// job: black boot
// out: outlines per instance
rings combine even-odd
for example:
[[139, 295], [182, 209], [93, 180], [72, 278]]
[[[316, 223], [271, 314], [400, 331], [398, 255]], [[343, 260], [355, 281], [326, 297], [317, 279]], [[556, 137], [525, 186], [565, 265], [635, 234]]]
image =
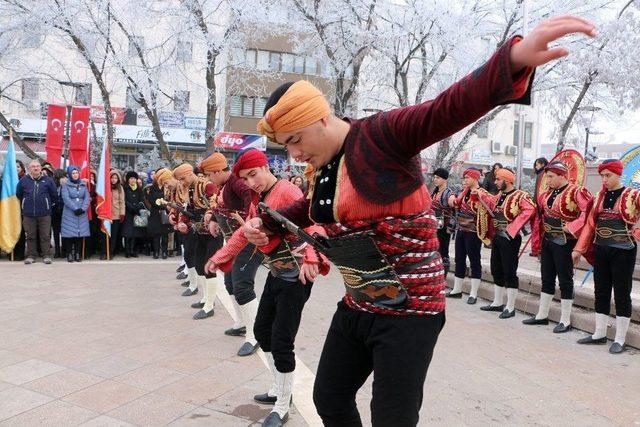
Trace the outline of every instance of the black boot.
[[82, 260], [80, 252], [78, 250], [74, 249], [74, 258], [75, 262], [81, 262]]
[[153, 253], [153, 259], [159, 259], [159, 253], [155, 251]]
[[162, 254], [162, 259], [167, 259], [168, 255], [167, 251], [163, 251]]
[[67, 257], [67, 261], [70, 262], [74, 262], [74, 258], [73, 253], [72, 251], [68, 251]]

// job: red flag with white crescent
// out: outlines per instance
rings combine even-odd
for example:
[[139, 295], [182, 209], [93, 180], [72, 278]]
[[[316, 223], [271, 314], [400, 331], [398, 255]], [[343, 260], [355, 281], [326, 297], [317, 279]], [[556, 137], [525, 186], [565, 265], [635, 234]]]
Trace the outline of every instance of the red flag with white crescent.
[[89, 141], [88, 143], [90, 108], [88, 107], [73, 107], [71, 112], [70, 125], [69, 159], [69, 164], [77, 166], [82, 170], [87, 167], [88, 151]]
[[47, 108], [47, 122], [46, 135], [45, 150], [47, 154], [47, 161], [55, 168], [60, 168], [64, 137], [66, 117], [66, 106], [62, 105], [49, 104]]

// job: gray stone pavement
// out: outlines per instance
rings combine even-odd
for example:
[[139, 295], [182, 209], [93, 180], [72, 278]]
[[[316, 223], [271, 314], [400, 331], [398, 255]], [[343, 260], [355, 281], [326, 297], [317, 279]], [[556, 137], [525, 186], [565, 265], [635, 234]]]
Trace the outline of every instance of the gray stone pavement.
[[[136, 261], [86, 262], [81, 264], [55, 263], [50, 266], [0, 262], [0, 425], [21, 426], [41, 425], [66, 426], [186, 425], [231, 426], [256, 425], [270, 410], [252, 403], [251, 396], [268, 388], [271, 378], [259, 357], [240, 358], [234, 355], [242, 340], [224, 336], [222, 332], [232, 321], [220, 303], [214, 318], [194, 322], [189, 304], [197, 298], [180, 298], [181, 289], [174, 273], [176, 263], [142, 258]], [[550, 333], [553, 326], [527, 327], [521, 324], [522, 314], [504, 321], [460, 300], [448, 301], [447, 322], [438, 342], [426, 382], [420, 425], [640, 425], [640, 408], [636, 402], [640, 391], [640, 359], [635, 349], [618, 356], [609, 355], [605, 346], [581, 347], [574, 342], [584, 334], [577, 331], [562, 335]], [[336, 272], [317, 282], [306, 308], [297, 341], [297, 356], [311, 372], [315, 372], [329, 322], [343, 290]], [[307, 405], [305, 411], [294, 408], [288, 426], [317, 425], [317, 418], [307, 416], [312, 378], [306, 378], [306, 389], [298, 388], [293, 402]], [[371, 379], [357, 396], [365, 425], [370, 424], [369, 406]], [[261, 268], [257, 282], [259, 290], [267, 271]]]

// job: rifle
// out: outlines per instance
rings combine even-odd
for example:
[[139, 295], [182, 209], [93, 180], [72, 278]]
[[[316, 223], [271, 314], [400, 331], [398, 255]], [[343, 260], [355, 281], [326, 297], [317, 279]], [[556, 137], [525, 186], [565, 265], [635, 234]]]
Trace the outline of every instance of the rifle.
[[181, 205], [168, 201], [164, 199], [157, 199], [156, 201], [156, 205], [161, 206], [165, 206], [174, 209], [179, 212], [182, 213], [190, 219], [192, 219], [196, 216], [195, 213], [189, 211], [185, 206]]
[[271, 208], [262, 201], [258, 205], [259, 210], [269, 215], [273, 219], [290, 232], [295, 235], [303, 241], [311, 245], [319, 251], [325, 253], [331, 246], [327, 238], [317, 233], [311, 235], [295, 224]]

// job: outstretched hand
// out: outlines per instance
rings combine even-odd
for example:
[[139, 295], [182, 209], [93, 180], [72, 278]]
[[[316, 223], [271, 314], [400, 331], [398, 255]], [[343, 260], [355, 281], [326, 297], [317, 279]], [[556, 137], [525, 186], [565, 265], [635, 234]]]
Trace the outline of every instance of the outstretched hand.
[[526, 67], [537, 67], [570, 54], [566, 47], [557, 47], [549, 48], [548, 44], [553, 42], [569, 34], [581, 33], [591, 37], [596, 36], [595, 26], [589, 21], [580, 17], [569, 15], [561, 15], [543, 21], [538, 25], [518, 43], [511, 48], [511, 61], [512, 71], [515, 73]]

